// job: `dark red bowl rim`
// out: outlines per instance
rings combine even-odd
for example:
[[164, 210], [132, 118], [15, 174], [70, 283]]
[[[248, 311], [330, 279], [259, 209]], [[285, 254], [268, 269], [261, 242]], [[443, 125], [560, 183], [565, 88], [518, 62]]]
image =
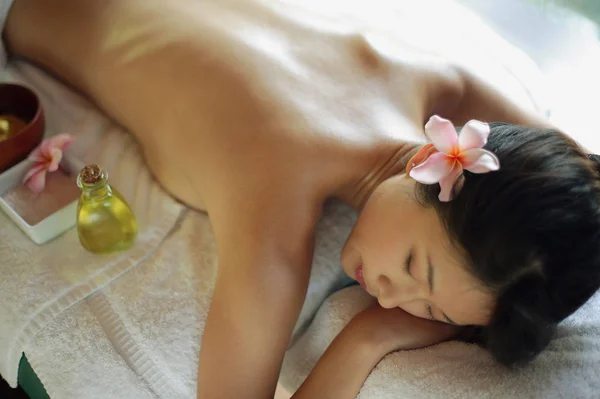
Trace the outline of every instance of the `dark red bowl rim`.
[[39, 120], [43, 112], [40, 99], [36, 92], [24, 85], [16, 83], [12, 83], [2, 82], [0, 85], [0, 92], [3, 87], [15, 87], [19, 89], [22, 89], [32, 95], [36, 102], [36, 111], [34, 115], [31, 119], [18, 133], [11, 137], [7, 139], [0, 141], [0, 145], [7, 142], [16, 141], [28, 128]]

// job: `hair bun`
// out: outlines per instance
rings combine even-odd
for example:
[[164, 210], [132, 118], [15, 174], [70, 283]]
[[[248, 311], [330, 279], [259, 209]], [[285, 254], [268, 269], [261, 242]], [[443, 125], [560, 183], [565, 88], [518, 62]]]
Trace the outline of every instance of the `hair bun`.
[[501, 294], [498, 300], [495, 313], [492, 318], [490, 325], [485, 329], [484, 338], [485, 345], [490, 351], [499, 363], [509, 366], [520, 365], [533, 359], [546, 347], [554, 334], [555, 324], [552, 320], [552, 302], [547, 293], [543, 277], [536, 274], [531, 274], [523, 277]]

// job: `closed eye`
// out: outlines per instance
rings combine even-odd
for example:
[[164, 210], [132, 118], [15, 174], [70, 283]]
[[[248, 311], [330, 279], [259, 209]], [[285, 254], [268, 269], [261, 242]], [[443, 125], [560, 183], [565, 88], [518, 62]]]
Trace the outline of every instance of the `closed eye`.
[[410, 269], [412, 261], [413, 255], [413, 251], [412, 248], [405, 262], [404, 269], [405, 273], [412, 277]]
[[429, 305], [427, 305], [427, 307], [426, 311], [429, 318], [430, 319], [434, 321], [436, 321], [437, 320], [433, 314], [432, 309], [433, 308]]

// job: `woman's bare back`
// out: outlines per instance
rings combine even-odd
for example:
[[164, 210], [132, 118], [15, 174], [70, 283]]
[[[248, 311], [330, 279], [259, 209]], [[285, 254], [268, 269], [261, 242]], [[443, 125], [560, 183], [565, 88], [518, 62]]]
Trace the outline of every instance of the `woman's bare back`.
[[[220, 202], [222, 183], [239, 178], [258, 189], [291, 180], [303, 185], [317, 198], [336, 195], [348, 185], [359, 184], [361, 179], [411, 148], [407, 143], [422, 140], [420, 124], [427, 114], [428, 89], [448, 78], [438, 71], [450, 70], [440, 61], [424, 55], [420, 61], [411, 54], [411, 63], [385, 58], [363, 35], [315, 28], [291, 18], [296, 14], [286, 8], [257, 2], [133, 1], [80, 2], [63, 0], [61, 8], [41, 2], [16, 2], [7, 29], [10, 48], [42, 64], [84, 92], [133, 133], [140, 141], [150, 167], [160, 182], [174, 195], [192, 206], [204, 208], [207, 201]], [[430, 67], [418, 69], [419, 62]]]

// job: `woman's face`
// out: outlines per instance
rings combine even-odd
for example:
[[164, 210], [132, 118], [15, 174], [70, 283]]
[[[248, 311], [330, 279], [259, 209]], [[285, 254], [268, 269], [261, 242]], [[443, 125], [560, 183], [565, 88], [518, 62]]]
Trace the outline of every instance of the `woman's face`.
[[460, 255], [453, 249], [448, 235], [435, 210], [419, 204], [414, 197], [415, 182], [405, 175], [398, 175], [387, 180], [376, 189], [365, 205], [351, 234], [342, 251], [341, 262], [345, 272], [360, 283], [367, 292], [378, 299], [381, 306], [387, 308], [398, 307], [415, 316], [460, 325], [487, 325], [494, 300], [466, 270]]

